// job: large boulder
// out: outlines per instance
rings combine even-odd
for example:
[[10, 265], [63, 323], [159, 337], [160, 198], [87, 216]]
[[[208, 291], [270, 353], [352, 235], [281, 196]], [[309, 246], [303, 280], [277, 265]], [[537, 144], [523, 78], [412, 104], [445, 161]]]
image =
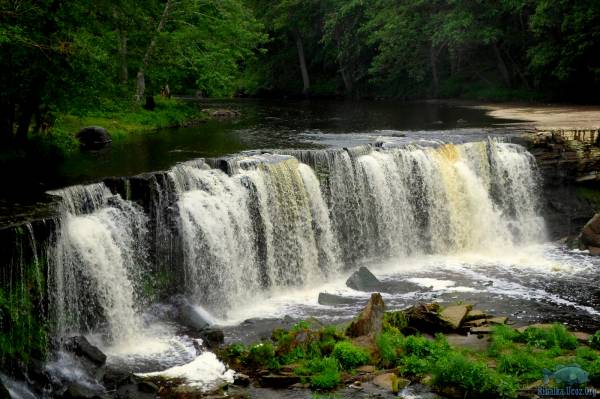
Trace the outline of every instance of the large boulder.
[[440, 318], [450, 329], [455, 330], [459, 329], [471, 307], [467, 305], [454, 305], [444, 308], [440, 313]]
[[65, 344], [65, 348], [79, 357], [85, 358], [96, 366], [98, 367], [103, 366], [106, 362], [107, 356], [99, 349], [95, 346], [89, 343], [89, 341], [83, 336], [76, 336], [68, 339]]
[[370, 336], [374, 337], [382, 331], [384, 314], [385, 312], [385, 305], [380, 293], [373, 293], [369, 301], [366, 306], [355, 320], [351, 322], [346, 331], [346, 335], [350, 337]]
[[178, 315], [178, 319], [179, 323], [193, 331], [201, 331], [206, 329], [210, 327], [210, 323], [208, 320], [208, 315], [204, 314], [201, 308], [195, 306], [184, 299], [177, 300]]
[[590, 219], [582, 229], [580, 241], [582, 249], [588, 249], [592, 255], [600, 255], [600, 213], [597, 213]]
[[82, 148], [87, 149], [98, 149], [104, 147], [112, 142], [112, 138], [108, 131], [104, 128], [99, 126], [90, 126], [82, 129], [75, 135], [79, 141]]
[[146, 381], [134, 375], [130, 375], [120, 382], [116, 392], [116, 399], [155, 399], [159, 390], [158, 386], [149, 381]]
[[68, 399], [102, 399], [106, 397], [105, 393], [99, 389], [95, 389], [86, 384], [77, 382], [72, 382], [67, 388], [63, 395], [63, 398]]
[[367, 292], [371, 292], [378, 291], [381, 287], [381, 282], [365, 267], [361, 267], [356, 271], [346, 280], [346, 286], [355, 290]]

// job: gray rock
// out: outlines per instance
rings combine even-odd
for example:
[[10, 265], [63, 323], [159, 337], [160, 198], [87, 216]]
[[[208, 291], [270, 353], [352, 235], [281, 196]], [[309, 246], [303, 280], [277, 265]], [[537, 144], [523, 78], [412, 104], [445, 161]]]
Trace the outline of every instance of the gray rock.
[[104, 128], [99, 126], [90, 126], [82, 129], [75, 135], [84, 149], [98, 149], [104, 147], [112, 142], [112, 138], [108, 131]]
[[234, 385], [245, 387], [249, 386], [251, 381], [249, 376], [245, 374], [241, 373], [236, 373], [234, 377]]
[[68, 339], [65, 346], [66, 349], [78, 356], [83, 357], [90, 361], [95, 365], [99, 367], [105, 365], [107, 356], [95, 346], [89, 343], [85, 337], [81, 336], [76, 336]]
[[301, 381], [299, 376], [293, 375], [286, 375], [274, 374], [268, 373], [270, 374], [265, 375], [260, 378], [260, 385], [263, 387], [277, 388], [279, 389], [286, 388]]
[[218, 329], [212, 328], [208, 328], [200, 331], [200, 336], [202, 339], [205, 346], [212, 349], [216, 348], [224, 342], [224, 335], [223, 331]]
[[385, 311], [385, 305], [380, 293], [373, 293], [369, 301], [366, 306], [361, 312], [357, 318], [351, 322], [346, 331], [346, 335], [350, 337], [370, 336], [374, 337], [382, 331], [383, 323], [383, 319]]
[[63, 395], [64, 398], [69, 399], [100, 399], [104, 397], [104, 393], [77, 382], [74, 382], [69, 385], [67, 389]]
[[353, 289], [360, 291], [371, 292], [377, 291], [381, 286], [381, 282], [365, 267], [360, 267], [358, 271], [356, 271], [350, 276], [346, 282], [346, 286]]
[[120, 383], [115, 394], [117, 399], [152, 399], [156, 398], [159, 388], [153, 383], [142, 379], [133, 375], [130, 375]]
[[355, 300], [351, 298], [347, 298], [342, 296], [326, 293], [319, 293], [318, 299], [318, 303], [322, 305], [332, 306], [352, 304], [355, 303]]
[[178, 318], [180, 323], [185, 326], [192, 330], [199, 331], [206, 329], [211, 325], [196, 308], [191, 304], [185, 300], [181, 300], [179, 304], [179, 316]]

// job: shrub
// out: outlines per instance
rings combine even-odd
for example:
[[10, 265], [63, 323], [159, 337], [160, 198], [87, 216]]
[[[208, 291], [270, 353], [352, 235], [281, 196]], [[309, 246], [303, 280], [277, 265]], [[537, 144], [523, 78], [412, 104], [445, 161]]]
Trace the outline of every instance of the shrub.
[[412, 355], [401, 358], [400, 363], [402, 367], [402, 374], [405, 376], [413, 376], [420, 377], [424, 375], [430, 371], [431, 366], [428, 360], [415, 355]]
[[522, 350], [516, 350], [509, 354], [500, 355], [497, 370], [500, 372], [517, 376], [525, 376], [529, 380], [534, 380], [539, 379], [540, 370], [544, 368], [546, 365], [542, 363], [542, 359], [528, 351]]
[[455, 352], [451, 352], [439, 359], [436, 363], [433, 369], [433, 381], [435, 385], [442, 386], [453, 386], [465, 391], [465, 397], [490, 397], [515, 398], [517, 393], [517, 383], [510, 377], [506, 376], [502, 376], [495, 372], [488, 369], [484, 363], [470, 360], [465, 356]]
[[381, 359], [382, 365], [385, 367], [390, 367], [396, 364], [398, 357], [402, 351], [403, 336], [397, 333], [389, 332], [383, 332], [378, 336], [376, 341], [379, 352]]
[[589, 342], [590, 346], [595, 349], [599, 349], [600, 351], [600, 330], [598, 330], [590, 337]]
[[311, 388], [318, 389], [322, 389], [326, 390], [335, 388], [341, 381], [341, 376], [339, 370], [339, 365], [338, 360], [332, 357], [326, 357], [322, 358], [315, 358], [304, 362], [303, 365], [295, 370], [296, 374], [303, 376], [310, 376], [310, 382]]
[[539, 348], [548, 349], [555, 347], [562, 349], [572, 350], [577, 347], [577, 339], [562, 325], [558, 324], [554, 324], [550, 329], [544, 329], [532, 327], [527, 328], [516, 340], [519, 342], [523, 342]]
[[255, 367], [265, 367], [273, 369], [279, 367], [275, 354], [274, 346], [269, 342], [261, 343], [255, 344], [249, 347], [247, 355], [245, 357], [244, 361], [247, 365]]
[[335, 344], [332, 354], [339, 362], [344, 369], [351, 369], [369, 362], [369, 354], [365, 350], [354, 345], [350, 342], [346, 341], [342, 341]]
[[396, 329], [396, 330], [400, 331], [408, 326], [408, 320], [405, 314], [401, 310], [396, 312], [386, 312], [384, 315], [384, 321], [383, 326], [385, 331]]

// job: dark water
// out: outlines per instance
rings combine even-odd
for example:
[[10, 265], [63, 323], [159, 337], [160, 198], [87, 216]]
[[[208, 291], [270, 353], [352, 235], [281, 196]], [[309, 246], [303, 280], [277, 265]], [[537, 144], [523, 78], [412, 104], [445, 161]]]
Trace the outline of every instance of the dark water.
[[166, 169], [179, 162], [202, 157], [217, 157], [247, 150], [281, 148], [317, 148], [327, 146], [354, 145], [374, 141], [381, 137], [410, 142], [433, 140], [454, 141], [471, 141], [479, 137], [513, 132], [507, 125], [514, 121], [497, 119], [487, 116], [483, 110], [440, 102], [405, 103], [394, 101], [349, 101], [315, 100], [309, 101], [216, 100], [202, 102], [201, 106], [209, 108], [231, 108], [241, 111], [241, 117], [233, 120], [209, 121], [197, 127], [160, 129], [152, 132], [141, 132], [115, 142], [108, 148], [92, 152], [77, 151], [61, 158], [33, 155], [18, 164], [2, 165], [1, 175], [3, 183], [0, 189], [0, 226], [43, 215], [49, 199], [44, 196], [45, 191], [71, 185], [95, 182], [107, 177], [132, 175]]

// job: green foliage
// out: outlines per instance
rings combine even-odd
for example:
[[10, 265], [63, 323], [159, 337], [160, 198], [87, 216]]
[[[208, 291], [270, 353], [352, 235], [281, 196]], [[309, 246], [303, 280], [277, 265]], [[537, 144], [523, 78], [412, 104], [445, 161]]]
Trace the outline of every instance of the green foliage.
[[384, 324], [383, 326], [384, 330], [395, 329], [396, 331], [400, 331], [408, 326], [408, 321], [404, 313], [400, 311], [396, 312], [386, 312], [384, 315]]
[[247, 353], [244, 358], [243, 362], [248, 366], [253, 367], [265, 367], [271, 369], [275, 369], [279, 368], [279, 364], [275, 355], [275, 351], [273, 345], [269, 342], [262, 342], [253, 345], [249, 347]]
[[523, 342], [539, 348], [549, 349], [555, 347], [562, 349], [572, 350], [577, 347], [577, 341], [576, 337], [569, 333], [565, 326], [558, 324], [554, 324], [551, 328], [546, 329], [531, 327], [527, 328], [518, 338], [514, 339], [519, 342]]
[[310, 382], [311, 388], [318, 389], [327, 390], [335, 388], [341, 381], [340, 367], [337, 359], [333, 357], [325, 357], [321, 358], [317, 358], [309, 360], [303, 363], [303, 365], [295, 370], [296, 374], [303, 376], [310, 376]]
[[354, 345], [350, 342], [346, 341], [342, 341], [335, 344], [332, 354], [334, 358], [338, 360], [343, 369], [349, 370], [369, 362], [369, 354], [365, 350]]
[[497, 373], [488, 368], [484, 363], [472, 360], [462, 354], [451, 352], [441, 358], [437, 361], [433, 370], [433, 384], [440, 386], [455, 386], [465, 391], [465, 397], [490, 397], [513, 398], [517, 396], [518, 385], [514, 379]]
[[41, 304], [43, 293], [44, 279], [42, 269], [42, 260], [23, 267], [23, 274], [20, 280], [12, 283], [9, 287], [0, 283], [0, 367], [16, 363], [27, 362], [32, 357], [43, 359], [46, 353], [48, 344], [48, 327], [42, 315]]
[[600, 330], [598, 330], [590, 337], [589, 342], [589, 343], [591, 347], [596, 349], [600, 349]]
[[391, 367], [395, 365], [399, 357], [402, 353], [402, 345], [405, 338], [400, 333], [384, 331], [376, 339], [377, 346], [383, 367]]

